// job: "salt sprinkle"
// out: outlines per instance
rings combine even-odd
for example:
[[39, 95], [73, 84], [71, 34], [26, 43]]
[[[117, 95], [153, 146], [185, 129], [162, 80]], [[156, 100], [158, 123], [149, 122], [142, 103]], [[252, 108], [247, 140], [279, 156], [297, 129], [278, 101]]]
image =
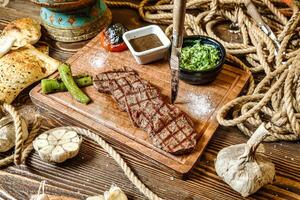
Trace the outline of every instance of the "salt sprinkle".
[[89, 61], [92, 67], [97, 68], [102, 68], [104, 65], [105, 67], [105, 65], [107, 58], [107, 54], [103, 52], [98, 52], [96, 53], [92, 56], [90, 57]]
[[294, 161], [294, 158], [291, 158], [292, 161]]
[[184, 98], [188, 101], [187, 106], [188, 104], [188, 108], [192, 115], [193, 115], [196, 117], [203, 117], [208, 115], [212, 112], [214, 108], [210, 99], [207, 95], [191, 93], [186, 93], [188, 94]]
[[174, 177], [171, 176], [170, 179], [172, 182], [174, 179]]

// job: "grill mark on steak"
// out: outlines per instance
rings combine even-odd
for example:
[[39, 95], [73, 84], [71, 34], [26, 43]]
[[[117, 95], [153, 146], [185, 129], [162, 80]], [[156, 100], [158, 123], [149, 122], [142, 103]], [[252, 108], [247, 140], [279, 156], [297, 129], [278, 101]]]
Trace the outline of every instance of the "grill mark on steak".
[[[155, 104], [149, 100], [146, 104], [156, 111], [150, 115], [147, 111], [149, 109], [143, 109], [132, 111], [134, 117], [136, 117], [135, 122], [138, 125], [147, 132], [150, 136], [154, 144], [158, 147], [164, 150], [173, 154], [179, 154], [186, 153], [190, 151], [195, 147], [196, 143], [196, 133], [193, 128], [193, 124], [185, 114], [177, 108], [173, 106], [164, 103], [160, 104]], [[163, 107], [169, 107], [169, 112], [161, 112]], [[154, 120], [153, 120], [155, 116], [159, 116], [157, 121], [154, 125]], [[179, 121], [183, 122], [180, 125]]]
[[[153, 142], [157, 147], [161, 148], [166, 151], [171, 153], [176, 154], [186, 153], [192, 150], [196, 144], [196, 134], [193, 129], [193, 124], [185, 114], [176, 107], [172, 105], [165, 103], [157, 92], [152, 89], [149, 88], [141, 90], [132, 90], [124, 96], [123, 100], [123, 105], [125, 101], [127, 107], [126, 110], [128, 113], [132, 122], [137, 126], [141, 128], [147, 132], [150, 136]], [[179, 125], [178, 121], [185, 121]], [[139, 97], [144, 95], [144, 98]], [[175, 126], [172, 130], [172, 125]], [[165, 138], [163, 134], [166, 134]]]
[[109, 89], [110, 93], [114, 99], [118, 104], [121, 110], [126, 111], [126, 103], [125, 96], [128, 95], [134, 91], [140, 91], [143, 89], [147, 89], [156, 90], [156, 96], [158, 96], [158, 90], [152, 86], [146, 81], [141, 79], [138, 75], [129, 75], [131, 76], [124, 77], [118, 78], [120, 79], [111, 80], [109, 85]]
[[[141, 125], [137, 119], [138, 118], [138, 114], [141, 110], [145, 109], [145, 105], [149, 102], [156, 103], [154, 104], [164, 103], [161, 99], [160, 94], [158, 90], [154, 88], [145, 88], [143, 89], [139, 89], [133, 90], [127, 93], [124, 98], [123, 101], [126, 107], [126, 110], [128, 113], [132, 122], [139, 127], [141, 127]], [[150, 132], [145, 131], [148, 133]]]
[[132, 75], [137, 75], [137, 72], [129, 68], [125, 67], [124, 68], [116, 70], [107, 71], [94, 76], [94, 80], [93, 84], [94, 86], [99, 92], [104, 93], [109, 93], [110, 91], [109, 87], [111, 79], [112, 80], [116, 80], [120, 78], [126, 77]]
[[101, 92], [109, 93], [117, 103], [120, 109], [127, 112], [131, 121], [135, 126], [139, 127], [148, 133], [152, 141], [155, 146], [175, 155], [187, 153], [193, 150], [196, 145], [196, 134], [192, 120], [183, 112], [177, 107], [167, 103], [163, 99], [158, 89], [153, 86], [147, 81], [140, 78], [136, 71], [126, 68], [121, 70], [108, 71], [97, 75], [93, 85]]
[[[169, 148], [169, 152], [175, 154], [179, 154], [188, 152], [193, 150], [196, 144], [196, 134], [193, 129], [193, 124], [190, 124], [188, 119], [186, 115], [185, 114], [181, 112], [181, 113], [174, 121], [170, 121], [166, 126], [169, 132], [175, 132], [171, 135], [167, 136], [164, 140], [160, 137], [161, 133], [161, 131], [158, 136], [160, 140], [165, 141], [163, 146], [167, 146]], [[178, 120], [183, 120], [187, 122], [187, 124], [181, 127], [178, 124]], [[169, 128], [172, 123], [175, 123], [175, 125], [178, 129], [177, 131], [173, 131]], [[171, 143], [171, 148], [166, 142], [168, 142], [172, 139], [175, 139], [176, 141], [175, 143]], [[189, 128], [188, 129], [187, 133], [185, 132], [185, 128]]]
[[139, 126], [136, 122], [133, 116], [134, 116], [133, 110], [137, 110], [141, 110], [140, 109], [144, 103], [149, 101], [150, 100], [154, 101], [156, 98], [160, 98], [160, 96], [159, 92], [156, 88], [152, 87], [136, 88], [137, 89], [132, 88], [128, 89], [124, 89], [115, 79], [111, 83], [111, 91], [110, 89], [113, 98], [117, 103], [121, 110], [126, 111], [128, 112], [130, 119], [133, 123], [134, 125]]

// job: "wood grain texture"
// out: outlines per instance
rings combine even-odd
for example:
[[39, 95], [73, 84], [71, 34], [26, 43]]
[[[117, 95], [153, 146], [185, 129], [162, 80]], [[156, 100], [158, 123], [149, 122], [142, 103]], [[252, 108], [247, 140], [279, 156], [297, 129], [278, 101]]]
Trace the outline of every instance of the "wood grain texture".
[[[106, 94], [100, 93], [92, 86], [84, 88], [85, 93], [92, 99], [92, 103], [86, 105], [79, 103], [66, 92], [52, 94], [46, 95], [42, 94], [40, 85], [36, 86], [29, 94], [35, 104], [42, 108], [50, 110], [59, 116], [63, 115], [66, 121], [93, 130], [98, 134], [106, 138], [108, 141], [129, 149], [128, 153], [130, 154], [131, 150], [135, 151], [150, 159], [159, 166], [164, 165], [162, 169], [169, 168], [174, 175], [182, 176], [188, 173], [192, 168], [205, 148], [218, 126], [215, 116], [219, 108], [230, 100], [238, 96], [249, 78], [249, 74], [244, 71], [237, 69], [225, 64], [223, 69], [212, 84], [199, 86], [190, 85], [180, 81], [179, 94], [175, 105], [185, 112], [193, 119], [199, 140], [195, 149], [192, 153], [181, 156], [174, 156], [152, 145], [150, 138], [146, 132], [134, 126], [131, 122], [126, 112], [122, 112], [112, 98]], [[170, 92], [170, 73], [168, 61], [159, 61], [155, 63], [146, 65], [138, 65], [129, 51], [129, 50], [118, 53], [108, 52], [100, 46], [100, 34], [66, 61], [71, 65], [73, 74], [89, 74], [94, 76], [104, 71], [119, 69], [125, 66], [133, 69], [137, 71], [141, 77], [157, 87], [165, 97], [168, 97]], [[56, 74], [53, 76], [60, 76]]]
[[[248, 139], [235, 128], [219, 127], [200, 159], [196, 164], [188, 179], [184, 181], [171, 176], [163, 171], [158, 169], [150, 162], [146, 159], [137, 155], [128, 155], [125, 148], [120, 147], [116, 149], [124, 158], [129, 165], [144, 183], [155, 192], [162, 197], [169, 200], [201, 200], [212, 199], [217, 200], [221, 199], [227, 200], [250, 199], [267, 200], [271, 199], [280, 200], [295, 200], [300, 199], [300, 146], [299, 142], [284, 142], [264, 143], [266, 153], [274, 163], [276, 168], [276, 180], [274, 184], [266, 186], [250, 197], [243, 198], [217, 177], [214, 168], [214, 161], [218, 151], [227, 146], [244, 142]], [[0, 174], [0, 187], [16, 199], [21, 200], [28, 200], [28, 195], [36, 192], [39, 181], [46, 180], [48, 184], [47, 189], [52, 194], [70, 196], [84, 200], [86, 196], [99, 194], [108, 189], [112, 183], [119, 185], [128, 195], [130, 200], [143, 200], [145, 199], [134, 186], [130, 183], [121, 170], [109, 156], [100, 148], [92, 142], [84, 140], [83, 147], [80, 152], [79, 156], [61, 165], [50, 165], [41, 161], [37, 154], [33, 152], [25, 164], [19, 167], [11, 166], [2, 170]], [[28, 0], [10, 0], [9, 8], [0, 8], [0, 29], [2, 29], [6, 23], [14, 19], [29, 15], [36, 17], [39, 8], [32, 5]], [[40, 113], [46, 117], [43, 127], [47, 129], [56, 126], [69, 124], [63, 124], [61, 118], [53, 118], [53, 113], [38, 109], [33, 105], [28, 96], [29, 88], [21, 93], [13, 105], [17, 105], [27, 119], [32, 119], [36, 113]], [[113, 12], [114, 21], [119, 21], [132, 27], [137, 27], [142, 22], [137, 18], [138, 14], [129, 10], [114, 9]], [[59, 49], [50, 40], [49, 42], [52, 46], [50, 54], [57, 59], [65, 60], [73, 54]], [[9, 200], [1, 191], [0, 194], [0, 199]], [[229, 37], [221, 31], [222, 38]], [[12, 153], [0, 154], [1, 157]]]

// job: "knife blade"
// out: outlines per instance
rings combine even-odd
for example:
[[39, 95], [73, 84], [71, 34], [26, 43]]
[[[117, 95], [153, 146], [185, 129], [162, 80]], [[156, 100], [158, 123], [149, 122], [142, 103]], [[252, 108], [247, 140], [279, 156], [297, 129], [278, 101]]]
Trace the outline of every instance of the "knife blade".
[[186, 7], [186, 0], [174, 0], [173, 21], [173, 26], [172, 43], [170, 61], [169, 61], [171, 72], [171, 102], [174, 103], [177, 97], [179, 86], [179, 60], [183, 38], [184, 22]]
[[275, 46], [275, 55], [278, 55], [278, 52], [280, 47], [280, 43], [277, 38], [273, 31], [271, 29], [263, 20], [256, 7], [252, 2], [251, 0], [245, 0], [244, 3], [247, 9], [247, 13], [253, 18], [260, 28], [273, 42]]
[[262, 24], [261, 26], [260, 24], [260, 29], [272, 40], [275, 46], [275, 56], [279, 55], [278, 54], [279, 48], [280, 48], [280, 44], [277, 38], [274, 33], [268, 25], [264, 24]]
[[171, 77], [171, 102], [174, 103], [178, 94], [179, 82], [179, 59], [180, 61], [179, 55], [180, 57], [179, 52], [181, 51], [180, 48], [176, 48], [173, 46], [172, 45], [172, 50], [170, 58]]

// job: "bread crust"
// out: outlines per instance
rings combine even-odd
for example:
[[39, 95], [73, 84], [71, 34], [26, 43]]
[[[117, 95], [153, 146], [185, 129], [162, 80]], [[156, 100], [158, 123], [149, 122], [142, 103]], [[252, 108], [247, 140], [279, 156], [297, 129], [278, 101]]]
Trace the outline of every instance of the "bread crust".
[[[24, 47], [16, 50], [12, 50], [1, 58], [0, 59], [0, 102], [2, 101], [10, 104], [17, 96], [21, 91], [33, 83], [42, 79], [48, 76], [56, 71], [60, 63], [60, 62], [52, 58], [40, 51], [33, 47]], [[42, 46], [42, 50], [45, 50], [47, 48]]]

